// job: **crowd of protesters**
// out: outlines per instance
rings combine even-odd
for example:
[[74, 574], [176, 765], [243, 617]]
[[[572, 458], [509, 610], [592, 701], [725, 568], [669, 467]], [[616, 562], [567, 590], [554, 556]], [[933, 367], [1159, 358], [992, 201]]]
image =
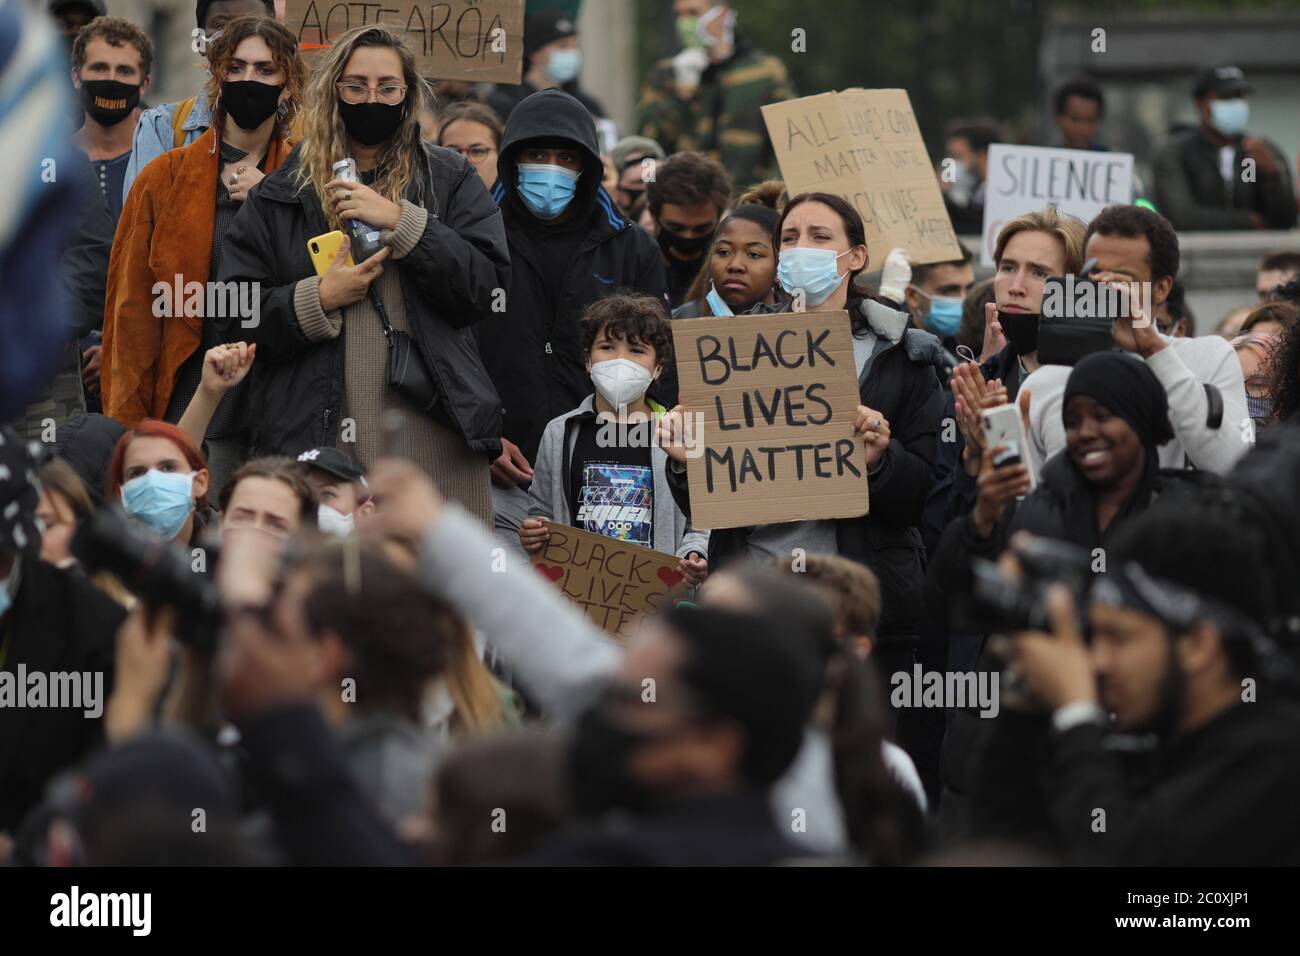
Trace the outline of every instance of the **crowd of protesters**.
[[[859, 210], [826, 191], [791, 195], [780, 180], [758, 107], [796, 96], [780, 60], [748, 42], [729, 3], [674, 0], [679, 50], [645, 77], [637, 135], [611, 138], [602, 106], [582, 88], [576, 24], [553, 10], [527, 18], [521, 83], [491, 87], [425, 78], [399, 35], [379, 25], [349, 29], [309, 65], [264, 0], [199, 0], [195, 18], [208, 78], [189, 100], [145, 107], [153, 53], [148, 35], [95, 0], [52, 0], [81, 107], [66, 161], [80, 206], [57, 206], [62, 359], [5, 385], [0, 451], [0, 861], [18, 865], [251, 864], [772, 865], [810, 860], [877, 865], [969, 860], [1132, 865], [1300, 864], [1300, 447], [1300, 251], [1283, 249], [1260, 262], [1256, 303], [1199, 334], [1187, 302], [1178, 231], [1294, 227], [1297, 203], [1285, 156], [1248, 128], [1250, 83], [1235, 66], [1206, 70], [1192, 89], [1201, 121], [1161, 149], [1144, 203], [1109, 207], [1085, 223], [1050, 206], [1009, 220], [995, 238], [993, 278], [978, 282], [971, 252], [922, 264], [905, 249], [871, 249]], [[689, 422], [701, 412], [679, 394], [673, 323], [794, 312], [847, 313], [858, 399], [848, 429], [863, 448], [865, 515], [705, 529], [693, 522]], [[611, 637], [528, 565], [559, 523], [655, 551], [678, 563], [682, 584], [628, 641]], [[1097, 283], [1149, 288], [1149, 301], [1123, 297], [1107, 345], [1063, 366], [1042, 350], [1046, 283], [1084, 272]], [[991, 124], [954, 122], [944, 145], [960, 174], [941, 186], [956, 231], [979, 232]], [[1060, 145], [1100, 151], [1101, 89], [1080, 79], [1054, 98]], [[990, 440], [984, 413], [1011, 407], [1020, 446]], [[612, 446], [600, 437], [612, 418], [628, 438]]]

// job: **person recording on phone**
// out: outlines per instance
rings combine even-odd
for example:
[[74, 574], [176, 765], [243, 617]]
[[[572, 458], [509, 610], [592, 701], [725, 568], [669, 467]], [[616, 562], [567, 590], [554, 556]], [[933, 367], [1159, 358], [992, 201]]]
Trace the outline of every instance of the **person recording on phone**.
[[[1253, 431], [1243, 425], [1249, 420], [1243, 372], [1230, 344], [1217, 336], [1171, 337], [1158, 332], [1154, 310], [1166, 301], [1179, 268], [1179, 244], [1176, 232], [1166, 218], [1137, 205], [1115, 205], [1100, 212], [1087, 227], [1084, 258], [1097, 264], [1089, 279], [1120, 286], [1129, 314], [1117, 316], [1111, 326], [1113, 347], [1140, 357], [1157, 377], [1167, 395], [1172, 437], [1160, 446], [1160, 464], [1167, 468], [1189, 467], [1225, 475], [1253, 443]], [[1060, 412], [1062, 390], [1071, 372], [1067, 365], [1052, 365], [1040, 367], [1023, 382], [1022, 390], [1029, 392], [1030, 456], [1038, 466], [1066, 445]], [[1131, 294], [1133, 282], [1150, 289], [1150, 315], [1140, 314]]]
[[[252, 454], [293, 454], [346, 442], [365, 468], [385, 450], [385, 414], [396, 411], [405, 419], [391, 452], [408, 457], [434, 477], [444, 492], [489, 524], [493, 517], [487, 465], [500, 453], [501, 404], [478, 355], [472, 327], [491, 316], [509, 282], [509, 259], [501, 216], [468, 159], [421, 139], [418, 118], [428, 93], [411, 53], [391, 29], [375, 25], [345, 32], [316, 66], [304, 108], [301, 143], [282, 168], [261, 183], [231, 227], [223, 255], [220, 280], [259, 284], [260, 320], [255, 328], [230, 330], [254, 343], [265, 372], [255, 377], [259, 414], [250, 426]], [[313, 263], [309, 244], [320, 250], [337, 231], [345, 234], [336, 254]]]
[[[212, 105], [213, 126], [190, 145], [167, 153], [148, 165], [139, 176], [123, 210], [110, 262], [101, 370], [104, 412], [131, 428], [147, 417], [178, 422], [204, 382], [208, 351], [221, 342], [227, 325], [248, 326], [256, 315], [230, 315], [230, 305], [252, 300], [248, 293], [225, 296], [214, 315], [205, 314], [214, 296], [206, 295], [199, 315], [191, 315], [188, 286], [214, 279], [221, 265], [226, 234], [253, 186], [284, 163], [293, 145], [287, 133], [300, 104], [308, 73], [291, 32], [268, 17], [252, 16], [233, 19], [210, 48], [211, 75], [205, 92]], [[247, 429], [238, 412], [242, 390], [233, 389], [213, 408], [206, 434], [215, 494], [240, 463]], [[157, 286], [161, 285], [168, 307], [159, 318]]]
[[[1300, 717], [1294, 699], [1278, 692], [1294, 674], [1268, 633], [1274, 601], [1262, 542], [1214, 500], [1199, 506], [1161, 504], [1126, 524], [1109, 544], [1107, 574], [1097, 576], [1081, 602], [1058, 584], [1046, 599], [1049, 628], [1011, 633], [998, 649], [1032, 701], [1025, 712], [1003, 711], [978, 764], [972, 810], [978, 839], [1008, 839], [1042, 846], [1072, 864], [1163, 866], [1293, 866], [1300, 862], [1300, 824], [1293, 810], [1300, 795]], [[1107, 740], [1113, 732], [1128, 736], [1130, 753], [1139, 742], [1156, 747], [1133, 765]]]

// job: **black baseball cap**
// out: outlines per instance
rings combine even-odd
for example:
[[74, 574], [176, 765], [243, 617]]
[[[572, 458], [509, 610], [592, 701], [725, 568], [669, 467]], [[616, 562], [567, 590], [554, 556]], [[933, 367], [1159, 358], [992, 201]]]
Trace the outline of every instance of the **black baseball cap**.
[[297, 456], [297, 460], [309, 469], [319, 469], [346, 481], [367, 485], [365, 469], [341, 450], [331, 447], [308, 449]]
[[1218, 98], [1249, 94], [1254, 90], [1239, 67], [1230, 65], [1222, 65], [1205, 70], [1198, 76], [1193, 89], [1194, 97], [1198, 99], [1208, 95], [1213, 95]]

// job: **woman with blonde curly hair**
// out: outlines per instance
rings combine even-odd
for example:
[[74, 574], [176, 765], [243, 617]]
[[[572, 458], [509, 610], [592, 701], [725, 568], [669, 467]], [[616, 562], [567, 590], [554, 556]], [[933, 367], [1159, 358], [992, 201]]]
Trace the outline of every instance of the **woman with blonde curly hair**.
[[[231, 330], [232, 338], [248, 335], [263, 366], [254, 383], [258, 411], [251, 442], [255, 454], [292, 453], [325, 445], [342, 447], [369, 468], [384, 450], [409, 457], [435, 478], [443, 492], [489, 523], [492, 515], [487, 464], [500, 453], [501, 404], [476, 352], [475, 324], [503, 310], [510, 265], [500, 213], [471, 164], [456, 152], [422, 141], [418, 122], [429, 92], [401, 38], [384, 26], [367, 26], [344, 32], [315, 66], [300, 128], [304, 140], [282, 169], [262, 183], [231, 232], [221, 279], [258, 284], [261, 314], [255, 328]], [[355, 263], [348, 240], [318, 276], [308, 246], [335, 229], [349, 235], [350, 223], [363, 223], [378, 240], [378, 250], [358, 248]], [[339, 179], [336, 165], [353, 159], [361, 182]], [[410, 346], [404, 363], [390, 364], [389, 350]], [[396, 435], [384, 425], [395, 411], [404, 423]]]
[[[222, 263], [226, 234], [252, 188], [285, 161], [293, 145], [288, 132], [300, 104], [308, 73], [293, 35], [276, 21], [264, 16], [243, 16], [230, 21], [210, 49], [210, 76], [204, 96], [212, 105], [213, 125], [192, 144], [169, 152], [150, 162], [135, 180], [118, 225], [109, 266], [101, 370], [103, 411], [131, 429], [149, 417], [176, 424], [199, 386], [206, 351], [222, 340], [221, 316], [205, 314], [213, 295], [192, 296], [190, 292], [214, 279]], [[236, 413], [240, 389], [227, 394], [208, 428], [209, 452], [217, 488], [237, 465], [242, 443]]]

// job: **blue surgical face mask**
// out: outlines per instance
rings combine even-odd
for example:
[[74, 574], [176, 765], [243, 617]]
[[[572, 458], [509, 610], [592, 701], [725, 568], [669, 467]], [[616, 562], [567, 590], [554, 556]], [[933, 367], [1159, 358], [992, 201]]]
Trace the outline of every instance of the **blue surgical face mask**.
[[808, 305], [818, 305], [827, 299], [839, 286], [847, 272], [843, 275], [838, 272], [836, 264], [839, 257], [848, 253], [836, 254], [829, 249], [796, 246], [780, 250], [777, 275], [782, 287], [793, 296], [801, 289]]
[[[942, 337], [954, 335], [960, 326], [962, 314], [963, 299], [959, 297], [939, 296], [927, 296], [930, 300], [930, 307], [923, 319], [925, 327], [930, 331]], [[922, 296], [928, 295], [917, 288], [917, 290]]]
[[1245, 131], [1249, 121], [1249, 104], [1247, 100], [1239, 97], [1234, 99], [1220, 100], [1214, 100], [1210, 101], [1211, 124], [1217, 131], [1225, 136], [1232, 137], [1240, 135]]
[[575, 193], [579, 173], [557, 165], [547, 164], [518, 164], [517, 192], [525, 205], [534, 215], [543, 220], [551, 220], [562, 214], [572, 200]]
[[715, 287], [711, 283], [709, 291], [706, 296], [706, 300], [714, 316], [733, 316], [734, 312], [718, 293]]
[[149, 531], [166, 541], [173, 540], [181, 530], [194, 507], [192, 492], [194, 473], [166, 473], [151, 469], [143, 475], [126, 482], [121, 488], [121, 499], [126, 511]]
[[566, 83], [575, 79], [579, 74], [581, 67], [581, 53], [577, 48], [553, 51], [546, 65], [547, 75], [554, 81], [558, 83]]

